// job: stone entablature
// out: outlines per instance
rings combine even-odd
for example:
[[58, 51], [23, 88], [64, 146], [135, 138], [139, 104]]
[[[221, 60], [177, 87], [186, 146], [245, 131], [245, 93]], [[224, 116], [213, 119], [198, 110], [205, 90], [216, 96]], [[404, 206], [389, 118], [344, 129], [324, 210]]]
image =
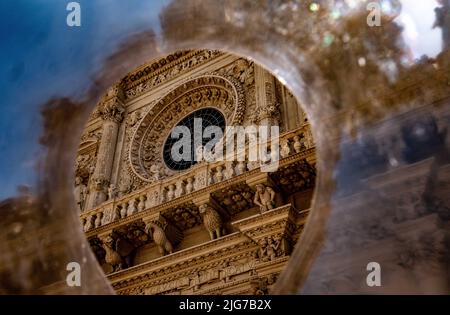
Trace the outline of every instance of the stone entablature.
[[[227, 169], [226, 164], [231, 162], [222, 161], [213, 163], [201, 163], [180, 174], [167, 178], [123, 197], [107, 201], [99, 206], [80, 215], [84, 229], [88, 236], [116, 225], [126, 224], [135, 220], [142, 219], [148, 212], [156, 212], [190, 202], [202, 195], [246, 180], [250, 181], [250, 177], [258, 177], [260, 173], [259, 167], [253, 167], [252, 163], [242, 163], [242, 170], [239, 164], [235, 165], [231, 174], [221, 176], [221, 181], [217, 180], [217, 173]], [[306, 158], [312, 164], [314, 164], [315, 151], [313, 142], [309, 136], [309, 124], [298, 129], [291, 131], [280, 136], [281, 152], [279, 166], [281, 170], [284, 166]], [[176, 193], [176, 188], [182, 187], [180, 194]], [[287, 145], [290, 150], [285, 150]]]
[[[285, 263], [290, 252], [290, 247], [282, 244], [280, 240], [285, 239], [292, 247], [297, 237], [297, 232], [304, 223], [303, 217], [309, 210], [299, 213], [289, 204], [264, 213], [256, 215], [231, 223], [237, 228], [238, 232], [177, 252], [125, 270], [110, 274], [109, 278], [119, 294], [127, 294], [140, 292], [140, 294], [201, 294], [212, 293], [216, 290], [223, 290], [228, 287], [234, 287], [238, 282], [246, 285], [245, 290], [249, 293], [252, 282], [267, 275], [267, 270], [280, 272]], [[260, 241], [268, 239], [274, 239], [266, 243]]]

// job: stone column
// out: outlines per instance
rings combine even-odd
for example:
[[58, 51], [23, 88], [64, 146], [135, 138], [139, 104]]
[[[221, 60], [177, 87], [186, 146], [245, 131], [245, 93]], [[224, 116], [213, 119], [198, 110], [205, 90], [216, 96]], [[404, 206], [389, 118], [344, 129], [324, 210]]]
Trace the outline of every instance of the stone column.
[[107, 199], [107, 189], [110, 183], [116, 147], [118, 132], [121, 123], [123, 119], [124, 108], [123, 103], [123, 93], [118, 86], [113, 86], [106, 94], [104, 98], [101, 102], [100, 109], [101, 117], [103, 121], [102, 130], [103, 128], [102, 136], [98, 151], [97, 159], [94, 172], [92, 176], [90, 191], [87, 208], [90, 209], [95, 207]]
[[[280, 105], [276, 97], [275, 77], [261, 66], [255, 65], [255, 78], [256, 100], [256, 112], [253, 121], [259, 126], [258, 133], [258, 151], [259, 149], [258, 157], [262, 172], [270, 172], [274, 171], [278, 168], [279, 154], [279, 129], [278, 129], [280, 118]], [[265, 143], [271, 139], [270, 150]]]
[[259, 65], [255, 65], [255, 83], [257, 112], [257, 116], [255, 118], [255, 122], [261, 125], [274, 126], [279, 124], [279, 105], [276, 99], [275, 78], [266, 70]]

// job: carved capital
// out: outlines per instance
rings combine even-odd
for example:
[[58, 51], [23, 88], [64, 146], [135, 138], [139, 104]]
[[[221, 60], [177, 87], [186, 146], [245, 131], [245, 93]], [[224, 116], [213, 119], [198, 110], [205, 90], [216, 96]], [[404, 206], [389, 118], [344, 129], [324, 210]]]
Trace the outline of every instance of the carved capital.
[[109, 89], [101, 102], [100, 109], [100, 114], [103, 120], [114, 121], [112, 122], [120, 123], [123, 121], [125, 109], [123, 103], [123, 91], [117, 84]]

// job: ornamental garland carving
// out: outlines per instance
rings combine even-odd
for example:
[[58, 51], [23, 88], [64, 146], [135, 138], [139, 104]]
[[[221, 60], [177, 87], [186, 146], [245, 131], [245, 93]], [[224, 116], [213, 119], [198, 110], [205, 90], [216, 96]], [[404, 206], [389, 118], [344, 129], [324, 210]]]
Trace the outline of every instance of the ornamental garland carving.
[[161, 149], [174, 126], [184, 117], [195, 110], [207, 107], [212, 107], [221, 111], [225, 118], [227, 125], [238, 125], [242, 123], [244, 117], [246, 104], [244, 91], [239, 80], [233, 77], [229, 77], [215, 73], [211, 73], [188, 79], [162, 98], [143, 115], [134, 132], [129, 147], [128, 157], [131, 170], [139, 179], [145, 182], [151, 182], [172, 175], [174, 172], [167, 168], [163, 162]]

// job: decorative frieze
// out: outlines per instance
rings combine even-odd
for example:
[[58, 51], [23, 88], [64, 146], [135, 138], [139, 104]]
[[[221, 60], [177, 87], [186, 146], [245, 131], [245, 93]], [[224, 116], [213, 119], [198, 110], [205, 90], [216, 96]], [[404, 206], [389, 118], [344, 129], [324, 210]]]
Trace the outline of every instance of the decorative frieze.
[[[132, 99], [147, 92], [151, 89], [185, 72], [210, 60], [223, 54], [219, 52], [211, 50], [202, 50], [188, 55], [189, 59], [180, 58], [178, 62], [172, 63], [159, 71], [153, 72], [139, 79], [139, 83], [130, 85], [132, 86], [126, 90], [126, 99]], [[137, 76], [132, 74], [126, 77], [123, 82], [135, 81], [131, 79]]]

